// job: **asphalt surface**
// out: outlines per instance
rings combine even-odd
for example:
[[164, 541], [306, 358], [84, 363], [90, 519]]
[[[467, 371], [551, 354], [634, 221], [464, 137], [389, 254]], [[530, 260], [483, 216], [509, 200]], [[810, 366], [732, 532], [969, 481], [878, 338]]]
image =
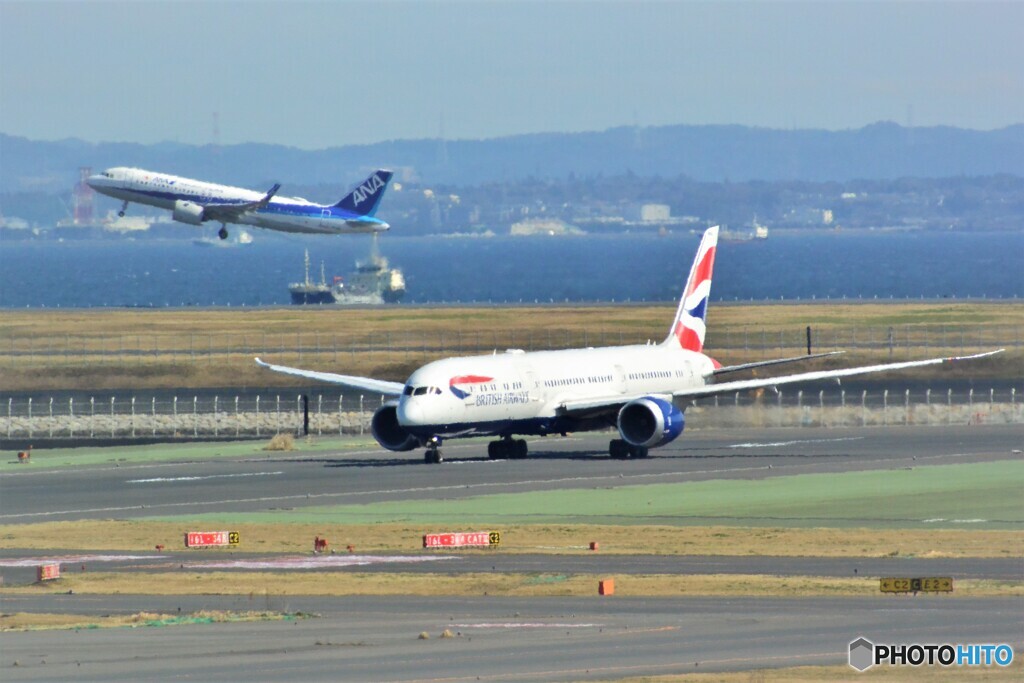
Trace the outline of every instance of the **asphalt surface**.
[[[289, 622], [214, 624], [152, 628], [4, 633], [0, 667], [6, 681], [68, 680], [339, 681], [551, 681], [606, 680], [632, 676], [845, 663], [849, 643], [862, 635], [875, 643], [1010, 643], [1019, 657], [1022, 637], [1021, 599], [891, 598], [805, 598], [801, 599], [635, 598], [311, 598], [223, 597], [55, 596], [45, 603], [33, 603], [46, 611], [83, 613], [188, 612], [200, 609], [241, 610], [266, 608], [319, 614], [318, 618]], [[21, 610], [20, 598], [5, 601], [4, 611]], [[440, 637], [447, 628], [454, 637]]]
[[[750, 429], [688, 432], [643, 460], [616, 461], [607, 457], [608, 434], [529, 439], [530, 458], [520, 461], [488, 461], [484, 440], [450, 442], [442, 448], [446, 461], [438, 465], [424, 465], [420, 452], [393, 453], [377, 449], [320, 453], [314, 455], [270, 453], [258, 457], [147, 464], [38, 469], [13, 465], [0, 471], [0, 524], [87, 519], [132, 518], [207, 512], [252, 512], [308, 506], [416, 499], [448, 499], [485, 494], [634, 484], [683, 482], [716, 479], [757, 479], [774, 476], [987, 461], [1021, 457], [1012, 451], [1024, 448], [1024, 427], [1017, 425], [990, 425], [983, 427], [911, 427], [840, 429]], [[723, 519], [723, 523], [743, 523], [744, 519]]]
[[[83, 614], [190, 613], [200, 609], [299, 611], [319, 616], [298, 621], [181, 625], [175, 627], [5, 633], [0, 652], [4, 680], [351, 680], [355, 681], [604, 680], [631, 676], [845, 663], [848, 643], [861, 635], [876, 642], [1011, 643], [1019, 657], [1024, 635], [1024, 598], [981, 599], [938, 596], [859, 598], [621, 598], [371, 597], [2, 595], [2, 612], [49, 612]], [[315, 505], [409, 499], [442, 499], [487, 493], [717, 479], [749, 479], [796, 474], [1019, 459], [1024, 431], [1018, 426], [843, 429], [793, 429], [692, 432], [642, 461], [611, 461], [605, 453], [608, 435], [530, 440], [530, 460], [488, 462], [483, 442], [446, 445], [446, 462], [428, 467], [418, 457], [375, 450], [175, 463], [33, 469], [14, 465], [0, 472], [0, 523], [10, 524], [95, 518], [129, 518], [190, 512], [255, 511]], [[742, 573], [833, 576], [929, 575], [1018, 580], [1024, 578], [1021, 558], [997, 559], [697, 557], [581, 555], [490, 555], [483, 553], [426, 563], [373, 562], [334, 567], [343, 581], [345, 571]], [[88, 560], [90, 570], [154, 571], [222, 558], [259, 559], [254, 553], [203, 553], [201, 558], [176, 551], [108, 562]], [[20, 582], [31, 568], [2, 566], [8, 585]], [[0, 566], [26, 556], [25, 551], [2, 549]]]

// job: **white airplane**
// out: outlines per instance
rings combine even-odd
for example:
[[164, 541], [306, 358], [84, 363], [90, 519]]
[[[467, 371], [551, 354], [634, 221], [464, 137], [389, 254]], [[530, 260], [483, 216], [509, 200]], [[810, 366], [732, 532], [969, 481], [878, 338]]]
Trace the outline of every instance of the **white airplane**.
[[1003, 349], [971, 356], [892, 363], [754, 379], [719, 382], [723, 374], [804, 360], [837, 352], [755, 362], [725, 367], [703, 353], [705, 322], [719, 227], [705, 231], [667, 338], [659, 344], [533, 352], [514, 350], [490, 355], [450, 358], [431, 362], [414, 371], [405, 384], [381, 380], [273, 365], [256, 358], [256, 363], [273, 371], [398, 397], [385, 403], [373, 414], [372, 433], [381, 446], [397, 452], [426, 447], [425, 462], [436, 463], [443, 460], [439, 448], [443, 440], [479, 436], [501, 437], [488, 445], [488, 456], [494, 459], [527, 457], [527, 443], [513, 435], [545, 435], [614, 428], [620, 437], [609, 442], [611, 458], [646, 458], [649, 449], [665, 445], [680, 435], [684, 427], [684, 411], [690, 400], [752, 389], [965, 360], [999, 353]]
[[334, 205], [319, 205], [303, 199], [275, 196], [281, 185], [277, 184], [264, 193], [134, 168], [115, 167], [89, 177], [86, 182], [96, 191], [123, 201], [119, 215], [123, 216], [130, 202], [171, 210], [173, 220], [197, 226], [208, 221], [220, 222], [219, 238], [224, 239], [228, 237], [227, 223], [244, 224], [282, 232], [325, 234], [369, 233], [389, 230], [390, 225], [373, 216], [392, 176], [390, 171], [378, 170]]

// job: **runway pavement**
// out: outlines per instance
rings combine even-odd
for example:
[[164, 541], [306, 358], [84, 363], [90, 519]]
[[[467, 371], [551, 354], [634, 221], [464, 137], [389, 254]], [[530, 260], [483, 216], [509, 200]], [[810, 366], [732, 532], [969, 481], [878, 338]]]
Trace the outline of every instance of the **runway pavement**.
[[222, 458], [152, 464], [113, 463], [103, 466], [30, 469], [34, 466], [9, 465], [0, 472], [0, 524], [83, 519], [133, 518], [188, 513], [228, 511], [250, 512], [319, 505], [410, 499], [446, 499], [485, 494], [629, 484], [666, 483], [720, 479], [751, 479], [785, 475], [990, 461], [1018, 457], [1012, 450], [1024, 448], [1024, 436], [1019, 425], [978, 427], [906, 427], [846, 429], [755, 429], [690, 432], [643, 460], [620, 461], [608, 459], [606, 433], [530, 440], [530, 458], [523, 461], [487, 461], [485, 441], [449, 442], [444, 448], [446, 463], [426, 466], [417, 455], [370, 449], [359, 452], [277, 454], [237, 459]]
[[[1024, 629], [1024, 598], [991, 599], [938, 596], [859, 598], [636, 598], [360, 597], [7, 595], [0, 602], [4, 614], [22, 611], [84, 614], [187, 613], [203, 610], [306, 612], [318, 617], [288, 621], [91, 630], [5, 633], [0, 662], [5, 680], [343, 680], [348, 681], [605, 680], [632, 676], [845, 663], [848, 643], [861, 635], [875, 642], [1011, 643], [1019, 657]], [[612, 461], [605, 454], [607, 434], [530, 441], [530, 460], [488, 462], [482, 441], [445, 445], [446, 463], [429, 467], [412, 456], [381, 451], [275, 454], [264, 457], [137, 465], [128, 464], [40, 469], [14, 465], [0, 471], [0, 523], [135, 517], [409, 499], [431, 500], [481, 494], [573, 487], [753, 478], [1020, 458], [1020, 426], [829, 429], [691, 431], [643, 461]], [[922, 573], [1020, 581], [1023, 575], [1021, 557], [979, 559], [703, 557], [474, 554], [440, 562], [335, 566], [340, 582], [346, 571], [389, 571], [611, 573], [764, 573], [780, 575], [863, 576]], [[203, 553], [201, 558], [173, 552], [89, 566], [151, 572], [180, 564], [261, 557], [250, 553]], [[8, 548], [0, 552], [0, 565], [26, 553]]]
[[[48, 611], [82, 613], [189, 612], [200, 609], [236, 610], [269, 609], [315, 613], [320, 617], [290, 622], [262, 622], [149, 628], [7, 633], [0, 654], [0, 669], [8, 681], [64, 680], [345, 681], [461, 681], [494, 680], [547, 681], [604, 680], [633, 676], [710, 671], [746, 670], [801, 665], [845, 664], [849, 642], [862, 635], [873, 642], [1010, 643], [1020, 656], [1022, 615], [1020, 599], [879, 598], [731, 599], [691, 598], [625, 599], [613, 598], [289, 598], [200, 596], [179, 598], [58, 596], [33, 606]], [[19, 610], [19, 600], [5, 601], [5, 610]], [[454, 637], [439, 637], [446, 628]]]

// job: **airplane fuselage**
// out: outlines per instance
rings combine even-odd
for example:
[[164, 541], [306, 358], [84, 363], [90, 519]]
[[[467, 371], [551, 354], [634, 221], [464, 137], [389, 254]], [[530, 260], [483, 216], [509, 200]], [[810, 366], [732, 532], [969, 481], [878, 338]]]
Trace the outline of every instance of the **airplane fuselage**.
[[[126, 202], [148, 205], [174, 212], [184, 202], [207, 208], [220, 206], [227, 207], [245, 202], [256, 203], [264, 198], [264, 194], [251, 190], [133, 168], [113, 168], [90, 177], [89, 185], [98, 192]], [[201, 219], [217, 222], [243, 224], [283, 232], [312, 234], [369, 233], [388, 230], [389, 225], [380, 219], [347, 211], [337, 206], [317, 204], [301, 198], [273, 196], [264, 206], [243, 212], [229, 219]]]
[[614, 425], [605, 411], [594, 410], [598, 423], [589, 422], [585, 408], [567, 416], [559, 407], [593, 400], [596, 408], [623, 397], [641, 395], [659, 396], [671, 402], [673, 392], [683, 387], [704, 387], [715, 366], [714, 361], [704, 354], [664, 345], [630, 346], [527, 352], [515, 350], [489, 355], [443, 359], [423, 366], [410, 375], [397, 407], [398, 422], [405, 430], [421, 439], [482, 435], [541, 435]]

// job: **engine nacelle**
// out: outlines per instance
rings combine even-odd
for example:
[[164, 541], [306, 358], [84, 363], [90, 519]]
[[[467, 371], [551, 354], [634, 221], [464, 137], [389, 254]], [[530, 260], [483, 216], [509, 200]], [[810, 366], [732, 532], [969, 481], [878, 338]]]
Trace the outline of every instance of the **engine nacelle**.
[[622, 439], [633, 446], [650, 448], [660, 446], [670, 442], [679, 436], [684, 428], [684, 415], [673, 403], [655, 397], [644, 397], [625, 404], [620, 410], [617, 420], [618, 429]]
[[398, 401], [388, 401], [376, 410], [371, 420], [371, 432], [376, 441], [383, 447], [392, 451], [409, 451], [419, 446], [419, 441], [399, 424], [397, 416]]
[[204, 219], [204, 208], [196, 203], [185, 200], [177, 200], [174, 204], [172, 215], [173, 219], [180, 222], [193, 225], [201, 225]]

